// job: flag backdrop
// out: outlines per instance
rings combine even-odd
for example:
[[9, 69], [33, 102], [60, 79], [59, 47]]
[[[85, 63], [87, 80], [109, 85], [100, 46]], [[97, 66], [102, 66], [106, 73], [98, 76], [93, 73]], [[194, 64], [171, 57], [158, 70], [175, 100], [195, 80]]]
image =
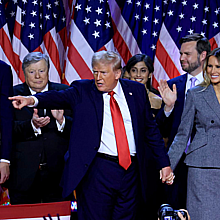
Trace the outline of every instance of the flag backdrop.
[[220, 46], [220, 36], [219, 32], [220, 20], [220, 0], [214, 0], [146, 0], [53, 0], [2, 0], [0, 3], [1, 16], [0, 23], [0, 58], [12, 65], [15, 85], [24, 81], [24, 77], [21, 68], [21, 63], [24, 57], [28, 52], [35, 51], [41, 51], [50, 57], [51, 66], [49, 77], [51, 81], [69, 84], [74, 80], [85, 78], [89, 79], [93, 78], [91, 67], [91, 57], [95, 51], [103, 50], [113, 50], [119, 53], [122, 58], [122, 64], [125, 65], [129, 58], [138, 53], [144, 53], [150, 56], [154, 61], [155, 71], [153, 77], [153, 84], [156, 88], [160, 79], [169, 79], [177, 76], [183, 73], [179, 61], [179, 42], [180, 38], [188, 34], [199, 33], [208, 38], [213, 48]]

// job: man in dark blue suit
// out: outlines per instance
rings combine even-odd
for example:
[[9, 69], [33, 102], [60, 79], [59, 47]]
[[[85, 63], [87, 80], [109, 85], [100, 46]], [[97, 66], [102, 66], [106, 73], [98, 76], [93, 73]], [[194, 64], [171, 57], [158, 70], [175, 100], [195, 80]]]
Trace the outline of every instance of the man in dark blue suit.
[[[180, 61], [182, 69], [187, 73], [172, 79], [167, 82], [164, 80], [159, 81], [159, 90], [163, 100], [162, 106], [158, 114], [156, 119], [160, 130], [163, 137], [168, 138], [167, 150], [168, 150], [173, 141], [178, 129], [180, 123], [183, 110], [184, 106], [185, 98], [188, 88], [189, 89], [196, 85], [200, 84], [203, 80], [203, 74], [202, 69], [205, 59], [211, 48], [208, 39], [199, 34], [195, 33], [195, 34], [184, 36], [180, 41], [181, 46], [180, 51]], [[166, 186], [166, 197], [163, 203], [169, 203], [174, 209], [186, 208], [186, 192], [187, 168], [184, 162], [185, 154], [184, 154], [178, 166], [175, 170], [175, 183], [171, 186]]]
[[[94, 80], [84, 80], [74, 81], [68, 90], [58, 92], [52, 91], [42, 94], [38, 94], [34, 97], [25, 98], [20, 96], [12, 97], [14, 107], [19, 109], [27, 105], [32, 105], [47, 108], [67, 108], [71, 107], [73, 110], [73, 123], [71, 133], [69, 152], [64, 171], [62, 182], [64, 196], [68, 195], [76, 188], [78, 204], [78, 220], [87, 219], [136, 219], [137, 209], [140, 193], [142, 190], [142, 195], [146, 197], [146, 180], [151, 177], [146, 177], [147, 161], [146, 148], [150, 147], [153, 151], [158, 164], [158, 171], [160, 168], [162, 181], [168, 184], [172, 184], [174, 177], [169, 165], [169, 159], [165, 150], [164, 143], [153, 117], [145, 87], [139, 83], [127, 80], [120, 79], [121, 73], [121, 61], [119, 56], [113, 52], [101, 51], [95, 53], [92, 59], [92, 64]], [[120, 154], [119, 154], [117, 133], [113, 124], [116, 121], [112, 119], [111, 106], [111, 101], [113, 95], [119, 107], [123, 120], [127, 138], [130, 164], [124, 168], [121, 164]], [[127, 153], [122, 153], [123, 156]]]
[[13, 95], [13, 81], [12, 74], [10, 66], [5, 63], [2, 61], [0, 61], [0, 129], [1, 135], [0, 156], [0, 184], [4, 183], [9, 177], [9, 166], [11, 153], [12, 143], [12, 136], [13, 116], [13, 107], [11, 103], [12, 102], [7, 99], [12, 95]]

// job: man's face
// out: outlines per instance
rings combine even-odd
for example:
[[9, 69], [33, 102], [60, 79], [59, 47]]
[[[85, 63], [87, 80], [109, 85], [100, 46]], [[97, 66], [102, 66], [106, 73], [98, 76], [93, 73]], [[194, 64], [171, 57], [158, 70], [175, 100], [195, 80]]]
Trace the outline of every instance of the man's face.
[[[182, 44], [181, 46], [180, 53], [180, 62], [183, 70], [189, 73], [190, 73], [194, 72], [198, 67], [199, 69], [201, 68], [201, 64], [200, 57], [196, 49], [196, 41], [190, 41], [192, 42], [187, 42]], [[199, 70], [199, 71], [200, 72], [201, 70]]]
[[39, 62], [31, 64], [27, 67], [25, 69], [25, 79], [27, 84], [30, 88], [36, 92], [41, 92], [46, 86], [48, 82], [48, 68], [45, 60], [43, 59], [39, 61]]
[[96, 86], [99, 91], [105, 92], [109, 92], [113, 90], [117, 84], [118, 79], [119, 79], [121, 74], [121, 70], [117, 70], [113, 71], [112, 66], [111, 64], [101, 63], [96, 63], [93, 67], [93, 72]]

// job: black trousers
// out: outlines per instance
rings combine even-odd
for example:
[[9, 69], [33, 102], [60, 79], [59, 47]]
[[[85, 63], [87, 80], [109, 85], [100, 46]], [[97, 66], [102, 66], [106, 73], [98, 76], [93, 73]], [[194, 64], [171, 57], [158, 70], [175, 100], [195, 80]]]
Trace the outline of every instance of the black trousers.
[[54, 184], [51, 181], [49, 176], [47, 167], [46, 167], [41, 170], [39, 169], [36, 174], [36, 176], [34, 181], [30, 188], [25, 191], [21, 191], [18, 189], [10, 189], [9, 187], [9, 193], [11, 204], [28, 204], [54, 202], [63, 201], [62, 194], [62, 189], [59, 185], [58, 183]]

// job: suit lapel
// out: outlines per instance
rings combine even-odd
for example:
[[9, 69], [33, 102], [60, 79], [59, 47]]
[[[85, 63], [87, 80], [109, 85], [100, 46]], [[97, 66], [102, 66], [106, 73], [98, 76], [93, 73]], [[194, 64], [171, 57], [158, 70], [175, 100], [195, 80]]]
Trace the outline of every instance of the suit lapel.
[[204, 90], [203, 95], [203, 96], [206, 101], [210, 107], [216, 114], [219, 119], [220, 117], [220, 105], [216, 96], [214, 89], [212, 85], [210, 85]]
[[186, 74], [182, 75], [182, 76], [179, 81], [176, 82], [177, 91], [178, 95], [178, 100], [181, 105], [182, 103], [182, 108], [183, 108], [185, 101], [185, 92], [186, 88], [187, 74]]
[[22, 95], [29, 96], [27, 95], [31, 95], [31, 93], [27, 84], [25, 83], [23, 83], [23, 88]]

